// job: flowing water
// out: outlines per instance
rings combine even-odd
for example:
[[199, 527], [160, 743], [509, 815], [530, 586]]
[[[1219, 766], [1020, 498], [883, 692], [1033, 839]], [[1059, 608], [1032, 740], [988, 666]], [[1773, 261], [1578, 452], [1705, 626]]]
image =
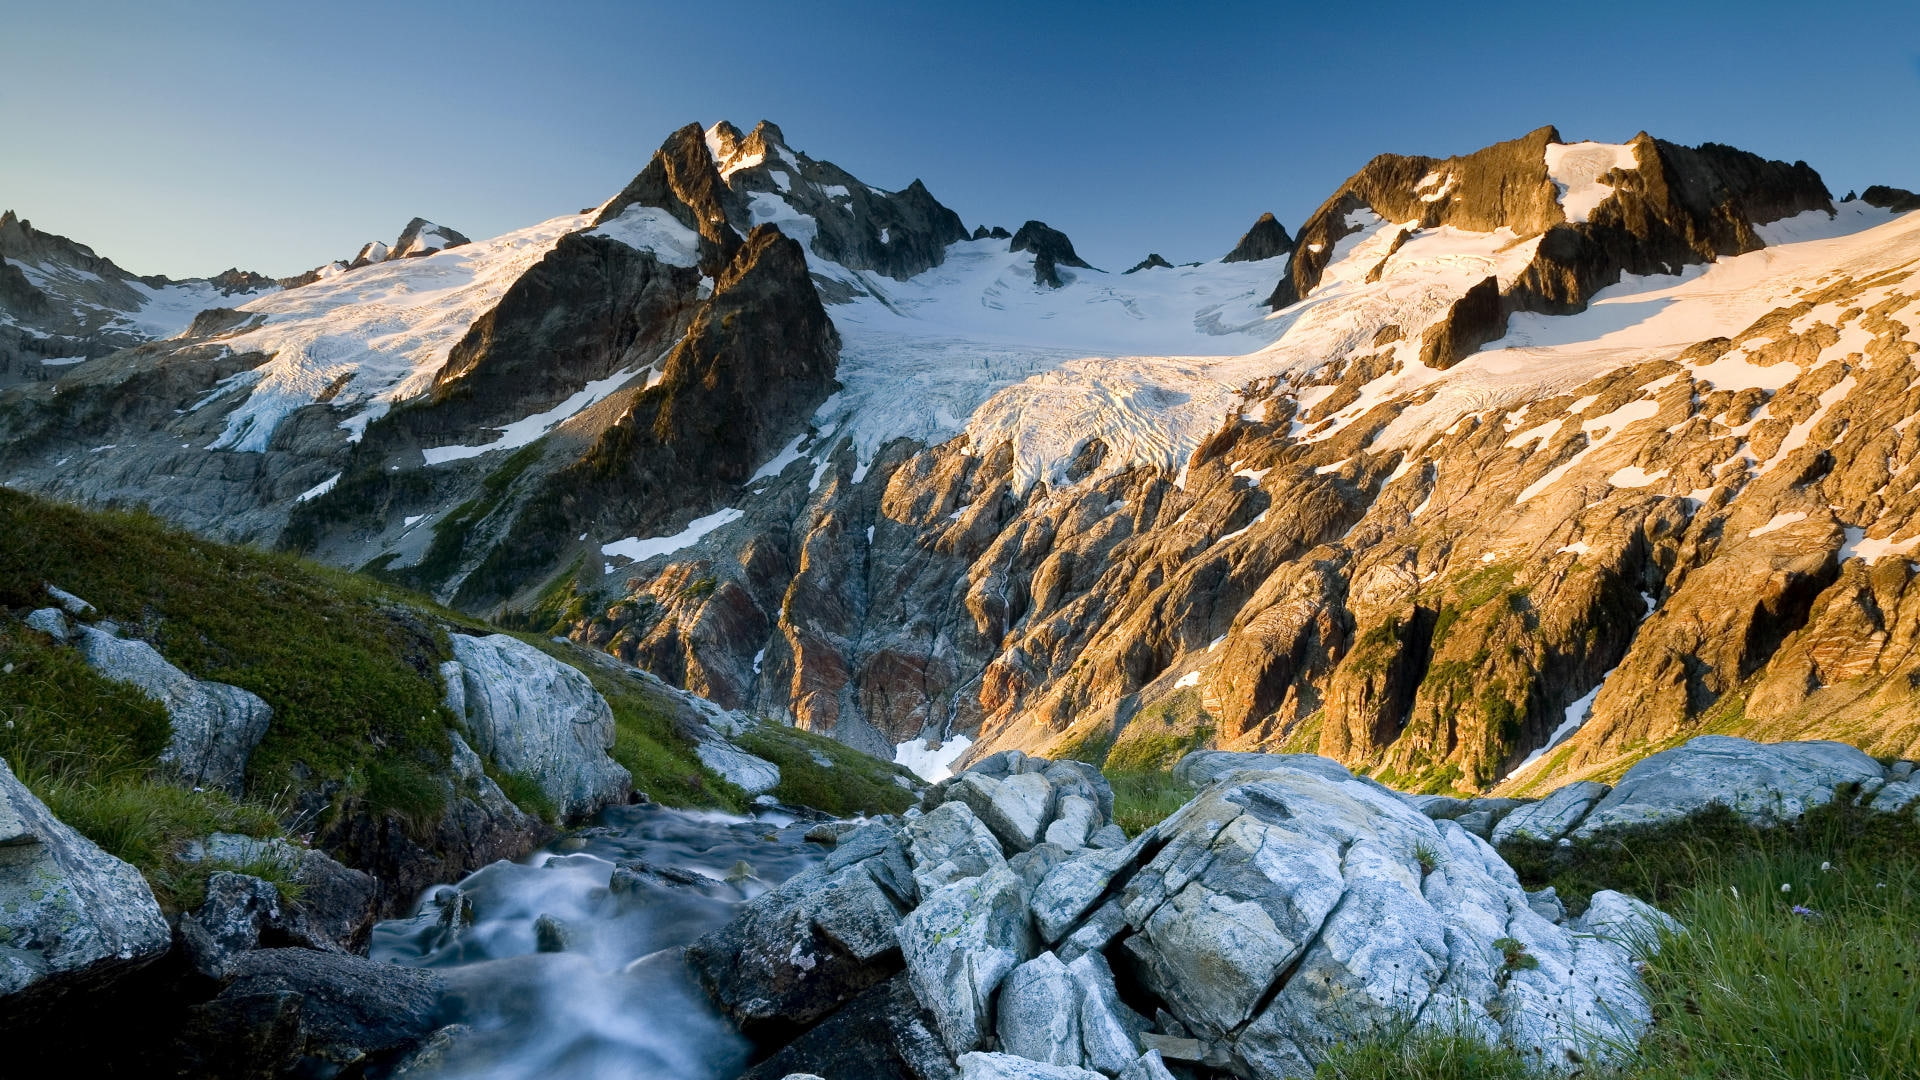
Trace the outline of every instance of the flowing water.
[[[609, 808], [588, 828], [521, 862], [490, 864], [456, 885], [431, 888], [413, 916], [378, 924], [370, 953], [377, 960], [437, 970], [448, 980], [444, 1022], [461, 1025], [427, 1076], [495, 1080], [731, 1080], [747, 1065], [752, 1047], [711, 1004], [679, 957], [679, 948], [730, 919], [737, 905], [818, 861], [824, 853], [784, 816], [766, 813], [750, 818], [643, 806]], [[612, 882], [617, 866], [640, 863], [670, 871], [627, 874]], [[693, 880], [671, 870], [701, 874]]]

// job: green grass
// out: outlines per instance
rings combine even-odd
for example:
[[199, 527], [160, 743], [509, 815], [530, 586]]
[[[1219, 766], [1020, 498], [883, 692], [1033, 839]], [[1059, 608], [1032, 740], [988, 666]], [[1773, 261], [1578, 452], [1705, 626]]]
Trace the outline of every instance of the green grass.
[[173, 859], [187, 841], [220, 831], [266, 836], [278, 834], [276, 807], [214, 791], [196, 793], [163, 781], [157, 759], [168, 743], [170, 728], [164, 707], [130, 688], [97, 675], [73, 651], [51, 645], [43, 636], [16, 624], [0, 623], [0, 756], [56, 817], [147, 875], [162, 903], [172, 909], [196, 903], [208, 874], [219, 867], [180, 864]]
[[[1553, 883], [1573, 910], [1582, 910], [1594, 890], [1611, 887], [1655, 901], [1688, 927], [1683, 934], [1666, 935], [1644, 971], [1657, 1019], [1646, 1039], [1613, 1068], [1589, 1068], [1583, 1075], [1605, 1080], [1916, 1080], [1920, 1069], [1920, 822], [1911, 815], [1882, 815], [1845, 803], [1815, 809], [1793, 825], [1761, 830], [1720, 809], [1683, 822], [1561, 848], [1511, 844], [1504, 850], [1529, 887]], [[1439, 1036], [1377, 1038], [1337, 1049], [1316, 1074], [1318, 1080], [1530, 1080], [1556, 1074], [1534, 1072], [1519, 1053]], [[1509, 953], [1510, 966], [1530, 959]]]
[[[196, 677], [231, 683], [260, 695], [274, 710], [274, 722], [249, 763], [248, 793], [268, 802], [321, 780], [339, 779], [371, 799], [375, 812], [391, 808], [410, 818], [439, 813], [402, 772], [443, 772], [449, 748], [436, 664], [448, 656], [443, 634], [393, 591], [366, 579], [287, 556], [209, 542], [137, 512], [90, 512], [9, 491], [0, 491], [0, 605], [18, 610], [46, 605], [43, 583], [52, 582], [87, 599], [130, 636], [146, 638], [169, 660]], [[82, 693], [73, 709], [98, 708], [97, 695]]]
[[[743, 749], [777, 764], [781, 770], [781, 782], [769, 793], [784, 803], [808, 806], [842, 817], [858, 814], [901, 813], [916, 802], [919, 797], [896, 782], [895, 777], [911, 778], [912, 774], [901, 767], [860, 752], [832, 738], [776, 723], [763, 723], [734, 741]], [[816, 753], [832, 763], [825, 767], [815, 760]]]
[[1174, 779], [1169, 770], [1144, 770], [1136, 771], [1112, 770], [1105, 773], [1114, 793], [1114, 821], [1131, 837], [1157, 824], [1190, 801], [1195, 794], [1192, 788]]

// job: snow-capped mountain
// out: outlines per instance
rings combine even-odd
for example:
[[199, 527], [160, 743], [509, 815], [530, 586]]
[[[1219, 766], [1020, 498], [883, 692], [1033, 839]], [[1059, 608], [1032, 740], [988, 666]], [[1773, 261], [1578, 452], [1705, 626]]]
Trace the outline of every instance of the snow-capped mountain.
[[226, 298], [168, 339], [72, 366], [0, 396], [4, 482], [87, 501], [141, 501], [204, 532], [297, 548], [617, 653], [701, 694], [927, 764], [1010, 746], [1145, 764], [1193, 744], [1312, 749], [1413, 785], [1481, 788], [1600, 773], [1701, 730], [1843, 736], [1888, 754], [1920, 744], [1920, 601], [1907, 555], [1920, 540], [1907, 464], [1920, 452], [1911, 265], [1920, 255], [1914, 196], [1884, 187], [1836, 204], [1814, 171], [1714, 145], [1567, 142], [1551, 127], [1458, 158], [1376, 157], [1293, 233], [1266, 214], [1220, 260], [1176, 268], [1153, 256], [1123, 274], [1090, 267], [1045, 223], [967, 228], [919, 182], [887, 192], [796, 150], [768, 123], [676, 131], [629, 186], [596, 209], [479, 242], [416, 219], [397, 243], [273, 293]]
[[196, 315], [207, 308], [241, 302], [276, 289], [275, 281], [233, 268], [211, 278], [175, 281], [161, 276], [135, 277], [83, 244], [38, 230], [10, 210], [0, 213], [0, 386], [55, 377], [69, 366], [150, 340], [169, 337], [186, 329]]

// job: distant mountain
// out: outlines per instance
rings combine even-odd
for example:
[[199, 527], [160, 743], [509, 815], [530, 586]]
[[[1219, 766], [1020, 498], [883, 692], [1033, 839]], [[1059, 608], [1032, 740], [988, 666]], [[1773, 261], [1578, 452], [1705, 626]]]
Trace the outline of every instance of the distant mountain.
[[1814, 170], [1711, 144], [1567, 142], [1551, 127], [1456, 158], [1377, 156], [1293, 232], [1267, 215], [1221, 261], [1104, 273], [1046, 224], [970, 231], [918, 181], [888, 192], [801, 152], [767, 123], [675, 131], [630, 184], [599, 207], [474, 243], [420, 221], [439, 251], [401, 242], [289, 290], [223, 299], [179, 336], [92, 359], [0, 395], [0, 480], [82, 502], [141, 502], [206, 534], [296, 549], [425, 589], [452, 604], [605, 649], [726, 706], [782, 718], [878, 753], [922, 737], [1151, 766], [1192, 745], [1316, 750], [1410, 788], [1517, 789], [1572, 776], [1602, 776], [1700, 731], [1849, 739], [1879, 754], [1920, 750], [1920, 608], [1909, 558], [1920, 538], [1907, 466], [1920, 451], [1915, 292], [1905, 283], [1920, 252], [1920, 218], [1895, 188], [1836, 203]]
[[0, 386], [55, 377], [72, 365], [153, 339], [168, 337], [185, 329], [197, 313], [209, 307], [240, 302], [277, 288], [271, 279], [233, 268], [211, 278], [174, 280], [161, 276], [135, 276], [81, 243], [39, 230], [10, 210], [0, 213]]

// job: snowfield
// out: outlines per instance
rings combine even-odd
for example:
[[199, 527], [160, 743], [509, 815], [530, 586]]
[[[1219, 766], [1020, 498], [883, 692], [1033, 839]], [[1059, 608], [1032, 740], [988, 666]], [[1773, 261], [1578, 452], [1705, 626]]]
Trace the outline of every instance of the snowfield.
[[254, 328], [222, 340], [234, 352], [264, 352], [272, 358], [234, 381], [251, 390], [245, 402], [228, 415], [224, 432], [209, 448], [242, 451], [264, 451], [277, 425], [294, 410], [327, 398], [338, 408], [353, 410], [343, 423], [354, 439], [393, 403], [425, 392], [450, 351], [476, 319], [495, 306], [511, 284], [547, 254], [562, 236], [588, 224], [588, 215], [568, 215], [498, 237], [415, 258], [379, 263], [240, 305], [241, 311], [263, 317]]

